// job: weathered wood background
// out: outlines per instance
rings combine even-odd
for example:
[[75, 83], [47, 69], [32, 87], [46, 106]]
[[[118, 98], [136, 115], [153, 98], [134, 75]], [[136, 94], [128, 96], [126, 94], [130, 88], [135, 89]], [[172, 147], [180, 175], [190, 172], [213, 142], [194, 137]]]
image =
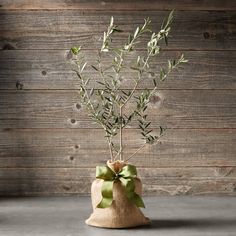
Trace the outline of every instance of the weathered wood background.
[[[155, 129], [160, 124], [168, 127], [166, 134], [158, 145], [148, 147], [138, 154], [135, 160], [142, 177], [146, 194], [224, 194], [235, 195], [236, 191], [236, 1], [228, 0], [211, 0], [173, 1], [169, 0], [149, 1], [105, 1], [65, 0], [41, 1], [25, 0], [19, 1], [1, 0], [0, 7], [0, 195], [22, 195], [89, 194], [90, 184], [94, 177], [94, 167], [98, 164], [103, 164], [108, 155], [107, 144], [102, 140], [103, 132], [87, 118], [78, 98], [76, 76], [70, 71], [70, 47], [79, 44], [89, 49], [87, 57], [93, 59], [96, 46], [100, 44], [99, 39], [112, 14], [123, 30], [130, 30], [142, 22], [144, 17], [151, 17], [154, 29], [158, 30], [163, 18], [172, 9], [176, 9], [172, 34], [169, 45], [158, 60], [163, 64], [162, 60], [184, 52], [189, 61], [184, 70], [172, 73], [171, 79], [161, 84], [158, 98], [152, 104], [149, 112]], [[137, 131], [135, 125], [126, 131], [126, 152], [130, 153], [141, 144], [136, 135]], [[115, 43], [120, 43], [126, 39], [128, 33], [120, 33]], [[127, 74], [127, 90], [131, 85], [129, 78], [133, 75]], [[139, 51], [143, 50], [145, 45], [141, 45]], [[143, 87], [151, 86], [147, 82]]]

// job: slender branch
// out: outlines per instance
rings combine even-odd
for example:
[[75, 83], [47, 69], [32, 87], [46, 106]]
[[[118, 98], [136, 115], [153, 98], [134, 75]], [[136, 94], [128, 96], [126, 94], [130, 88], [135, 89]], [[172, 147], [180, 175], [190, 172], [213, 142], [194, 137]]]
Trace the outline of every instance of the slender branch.
[[122, 131], [123, 133], [122, 122], [123, 122], [122, 117], [122, 105], [120, 108], [120, 152], [119, 157], [120, 155], [120, 160], [124, 159], [123, 158], [123, 135]]
[[[141, 77], [143, 73], [143, 71], [147, 65], [148, 62], [151, 55], [150, 53], [149, 53], [141, 70], [141, 74], [140, 72], [139, 75], [138, 80], [136, 80], [134, 87], [131, 92], [130, 94], [125, 101], [120, 107], [120, 117], [122, 117], [122, 109], [132, 97], [134, 93], [135, 92], [138, 85], [141, 80]], [[120, 132], [120, 150], [119, 152], [120, 160], [123, 160], [123, 141], [122, 132], [124, 127], [122, 127], [122, 121], [121, 119]], [[136, 152], [135, 152], [132, 156], [136, 154]], [[137, 152], [139, 151], [138, 149]], [[129, 157], [128, 160], [130, 159]]]
[[139, 73], [139, 76], [135, 83], [134, 87], [131, 92], [130, 94], [125, 101], [121, 106], [124, 107], [131, 98], [136, 90], [137, 87], [141, 80], [143, 72], [145, 68], [146, 67], [151, 55], [150, 51], [144, 63], [142, 68]]
[[130, 100], [133, 95], [133, 94], [135, 91], [139, 83], [137, 82], [139, 81], [138, 79], [135, 83], [134, 87], [131, 92], [130, 94], [125, 101], [121, 106], [122, 107], [124, 107], [129, 100]]
[[113, 157], [113, 153], [112, 149], [111, 140], [108, 136], [107, 139], [109, 146], [110, 154], [111, 158], [111, 162], [113, 162], [114, 158]]
[[[102, 126], [106, 133], [107, 133], [106, 131], [106, 127], [96, 116], [96, 111], [93, 104], [92, 103], [89, 95], [86, 89], [84, 88], [84, 91], [91, 109], [92, 109], [92, 113], [93, 113], [98, 123]], [[109, 147], [110, 152], [111, 160], [113, 160], [113, 155], [111, 143], [111, 139], [108, 137], [107, 136], [107, 140]], [[83, 80], [81, 80], [83, 84], [82, 86], [84, 87], [84, 84]]]
[[146, 146], [146, 143], [145, 143], [137, 149], [132, 155], [128, 157], [125, 161], [126, 162], [129, 160], [137, 153]]
[[121, 150], [119, 150], [113, 160], [117, 160], [116, 159], [119, 155]]
[[98, 54], [98, 67], [97, 71], [98, 71], [104, 83], [108, 82], [107, 81], [105, 75], [104, 76], [104, 71], [101, 64], [101, 56], [99, 51]]

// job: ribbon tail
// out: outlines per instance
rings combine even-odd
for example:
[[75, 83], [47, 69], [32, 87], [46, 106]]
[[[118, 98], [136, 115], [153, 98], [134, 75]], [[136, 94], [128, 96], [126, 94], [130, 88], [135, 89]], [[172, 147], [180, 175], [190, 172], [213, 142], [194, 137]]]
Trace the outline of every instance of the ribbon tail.
[[132, 197], [129, 199], [138, 207], [140, 207], [145, 208], [145, 207], [144, 203], [142, 199], [138, 194], [134, 192]]
[[102, 195], [102, 200], [100, 202], [97, 206], [97, 208], [107, 208], [107, 207], [111, 206], [111, 205], [113, 201], [113, 186], [114, 180], [108, 181], [110, 180], [104, 180], [104, 182], [103, 182], [101, 191]]
[[135, 182], [133, 178], [125, 178], [121, 177], [120, 180], [123, 186], [125, 187], [127, 198], [132, 202], [138, 207], [146, 208], [145, 207], [144, 203], [141, 197], [135, 192]]

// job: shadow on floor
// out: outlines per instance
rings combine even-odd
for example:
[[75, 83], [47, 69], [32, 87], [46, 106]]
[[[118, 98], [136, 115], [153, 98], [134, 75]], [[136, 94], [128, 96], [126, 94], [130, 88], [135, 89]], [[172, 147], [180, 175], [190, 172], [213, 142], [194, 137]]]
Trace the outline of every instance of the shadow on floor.
[[184, 228], [207, 228], [211, 227], [218, 228], [224, 227], [235, 226], [236, 224], [236, 219], [213, 219], [215, 218], [210, 219], [206, 219], [202, 218], [204, 219], [152, 219], [151, 222], [152, 222], [150, 226], [146, 226], [140, 227], [138, 228], [153, 229], [159, 229]]

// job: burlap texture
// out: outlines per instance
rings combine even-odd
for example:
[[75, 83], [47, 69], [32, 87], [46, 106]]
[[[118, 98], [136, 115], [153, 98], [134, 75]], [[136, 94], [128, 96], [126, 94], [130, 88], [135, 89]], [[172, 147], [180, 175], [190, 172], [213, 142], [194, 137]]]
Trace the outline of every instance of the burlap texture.
[[[124, 188], [119, 181], [114, 182], [113, 189], [113, 201], [111, 206], [107, 208], [101, 209], [96, 207], [102, 198], [101, 191], [103, 180], [97, 179], [93, 181], [91, 189], [91, 196], [92, 200], [93, 212], [90, 217], [86, 220], [86, 224], [98, 227], [113, 228], [127, 228], [150, 224], [150, 220], [144, 216], [140, 209], [126, 197], [126, 193]], [[135, 192], [141, 196], [142, 190], [142, 184], [140, 179], [136, 177], [135, 182]]]

